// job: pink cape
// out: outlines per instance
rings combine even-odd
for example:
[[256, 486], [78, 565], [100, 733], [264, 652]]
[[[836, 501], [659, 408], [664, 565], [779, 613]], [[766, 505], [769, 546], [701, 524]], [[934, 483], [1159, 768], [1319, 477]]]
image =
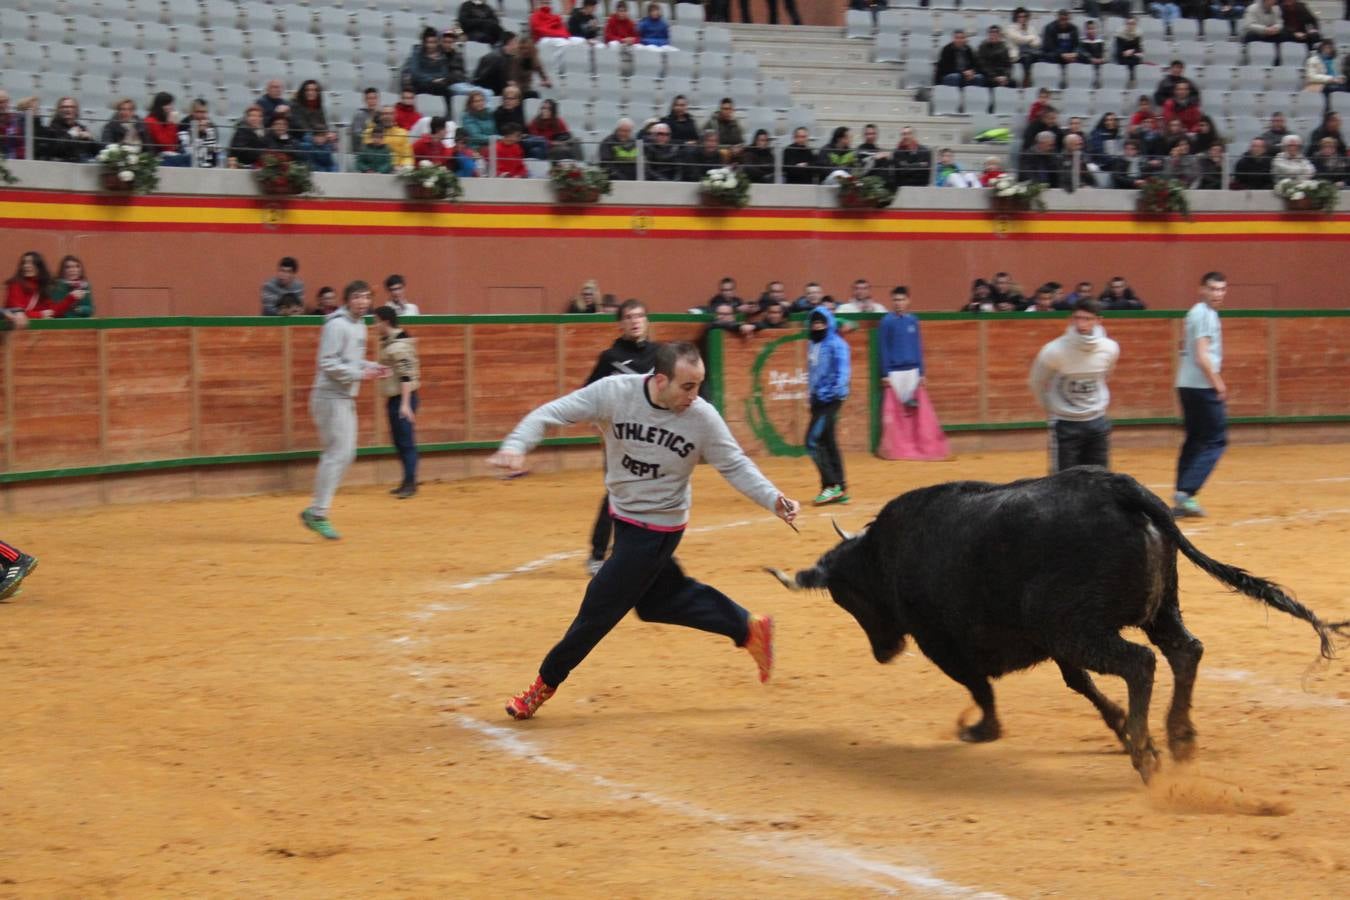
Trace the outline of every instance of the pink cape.
[[914, 396], [918, 406], [907, 408], [901, 405], [894, 392], [889, 387], [882, 385], [882, 431], [877, 453], [880, 458], [930, 461], [947, 459], [949, 455], [948, 443], [928, 394], [922, 386], [917, 388]]

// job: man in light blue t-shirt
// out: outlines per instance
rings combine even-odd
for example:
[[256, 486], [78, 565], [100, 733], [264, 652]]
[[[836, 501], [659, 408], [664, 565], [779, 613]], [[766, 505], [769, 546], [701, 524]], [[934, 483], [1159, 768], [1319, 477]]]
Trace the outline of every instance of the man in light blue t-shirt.
[[1185, 439], [1178, 458], [1174, 515], [1178, 517], [1196, 517], [1206, 515], [1195, 497], [1217, 464], [1227, 445], [1226, 422], [1226, 385], [1220, 373], [1222, 366], [1222, 330], [1217, 308], [1223, 304], [1228, 285], [1222, 272], [1208, 272], [1201, 280], [1201, 302], [1196, 303], [1186, 315], [1176, 385], [1184, 417]]

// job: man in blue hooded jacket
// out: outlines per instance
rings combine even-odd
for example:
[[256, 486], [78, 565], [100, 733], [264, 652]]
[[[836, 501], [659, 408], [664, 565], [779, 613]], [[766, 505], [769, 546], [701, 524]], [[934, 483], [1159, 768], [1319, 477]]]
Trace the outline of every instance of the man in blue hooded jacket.
[[820, 472], [821, 492], [813, 499], [816, 505], [848, 502], [843, 465], [835, 434], [837, 418], [844, 399], [848, 396], [851, 369], [850, 348], [838, 331], [833, 313], [826, 308], [818, 307], [809, 316], [809, 356], [810, 420], [805, 441], [807, 449]]

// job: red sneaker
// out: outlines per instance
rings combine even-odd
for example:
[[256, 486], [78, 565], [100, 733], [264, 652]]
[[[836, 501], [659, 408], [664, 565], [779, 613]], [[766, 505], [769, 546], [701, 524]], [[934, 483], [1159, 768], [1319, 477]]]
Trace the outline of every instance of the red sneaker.
[[743, 646], [750, 654], [757, 664], [761, 683], [767, 683], [771, 677], [774, 661], [773, 638], [773, 621], [771, 617], [752, 614], [749, 621], [747, 638]]
[[537, 676], [529, 688], [508, 700], [505, 709], [512, 718], [522, 720], [530, 718], [535, 714], [539, 707], [555, 693], [555, 689], [546, 685], [543, 681], [541, 676]]

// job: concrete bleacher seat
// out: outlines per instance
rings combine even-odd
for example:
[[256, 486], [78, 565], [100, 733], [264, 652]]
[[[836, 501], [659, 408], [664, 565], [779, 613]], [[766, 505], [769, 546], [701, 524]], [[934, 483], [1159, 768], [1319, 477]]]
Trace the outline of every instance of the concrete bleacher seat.
[[674, 9], [674, 19], [681, 24], [688, 25], [695, 25], [702, 24], [705, 20], [705, 10], [701, 4], [693, 3], [676, 3]]
[[700, 31], [697, 27], [680, 24], [669, 25], [669, 39], [671, 45], [683, 51], [692, 52], [699, 50]]
[[869, 11], [848, 9], [845, 15], [845, 36], [850, 39], [870, 39], [872, 35], [872, 16]]
[[903, 52], [901, 36], [898, 32], [883, 32], [878, 34], [874, 47], [873, 59], [877, 62], [889, 62], [900, 63], [903, 58]]
[[730, 30], [724, 27], [715, 25], [704, 26], [701, 46], [703, 51], [729, 54], [732, 50], [732, 39]]
[[943, 85], [933, 86], [931, 111], [934, 116], [957, 115], [962, 112], [962, 92], [960, 88]]

